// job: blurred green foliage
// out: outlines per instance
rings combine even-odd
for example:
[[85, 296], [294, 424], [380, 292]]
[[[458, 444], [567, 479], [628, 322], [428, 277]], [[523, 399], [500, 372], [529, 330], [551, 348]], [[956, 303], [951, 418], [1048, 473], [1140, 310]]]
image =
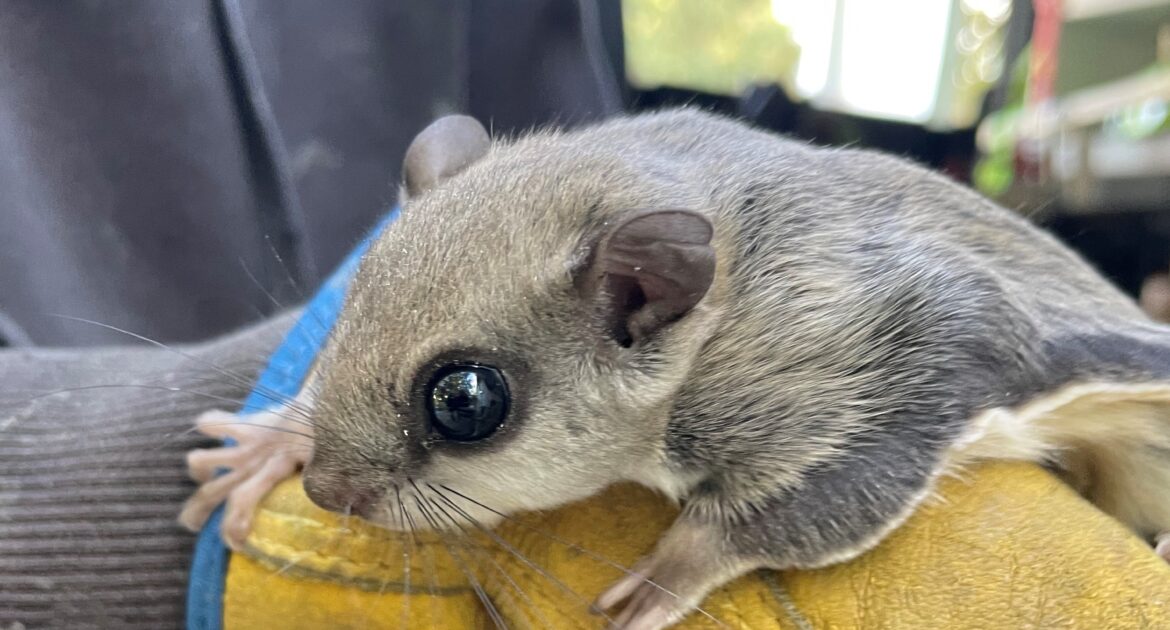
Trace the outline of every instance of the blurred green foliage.
[[1004, 105], [1000, 110], [988, 114], [982, 124], [986, 139], [983, 149], [986, 153], [977, 158], [972, 175], [972, 183], [977, 190], [991, 197], [998, 197], [1008, 192], [1015, 181], [1015, 165], [1014, 158], [1016, 146], [1017, 128], [1025, 102], [1032, 47], [1028, 45], [1021, 52], [1010, 70]]
[[[645, 89], [667, 86], [718, 94], [737, 95], [748, 85], [754, 83], [773, 83], [791, 89], [800, 50], [787, 28], [776, 21], [772, 13], [770, 0], [622, 0], [628, 78], [631, 83]], [[791, 0], [798, 2], [823, 0]]]

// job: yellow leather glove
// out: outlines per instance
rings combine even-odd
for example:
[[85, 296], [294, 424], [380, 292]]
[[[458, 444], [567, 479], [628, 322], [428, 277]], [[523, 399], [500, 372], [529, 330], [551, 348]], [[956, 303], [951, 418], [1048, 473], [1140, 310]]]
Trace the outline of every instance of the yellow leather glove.
[[[821, 570], [783, 573], [763, 571], [737, 580], [709, 596], [702, 608], [720, 623], [695, 612], [680, 628], [990, 628], [1170, 628], [1170, 568], [1142, 541], [1041, 468], [1027, 464], [994, 463], [972, 469], [963, 480], [945, 478], [938, 489], [942, 499], [924, 507], [876, 549], [847, 564]], [[224, 603], [224, 630], [263, 628], [475, 628], [501, 626], [512, 628], [592, 628], [605, 626], [605, 618], [589, 613], [589, 602], [624, 573], [614, 565], [630, 566], [653, 546], [677, 511], [650, 491], [622, 485], [590, 500], [547, 513], [522, 515], [487, 534], [463, 522], [469, 536], [421, 534], [413, 540], [320, 510], [305, 498], [298, 479], [289, 479], [268, 497], [256, 519], [247, 549], [231, 557]]]

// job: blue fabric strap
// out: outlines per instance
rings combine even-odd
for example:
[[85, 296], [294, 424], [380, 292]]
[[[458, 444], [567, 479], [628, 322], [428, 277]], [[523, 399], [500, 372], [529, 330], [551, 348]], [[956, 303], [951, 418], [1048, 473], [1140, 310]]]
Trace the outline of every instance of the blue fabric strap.
[[[305, 308], [297, 322], [272, 356], [249, 397], [245, 401], [240, 413], [252, 413], [276, 406], [278, 399], [289, 399], [297, 394], [317, 353], [320, 349], [341, 308], [348, 283], [371, 241], [399, 215], [396, 208], [359, 244], [325, 282]], [[222, 630], [224, 589], [229, 553], [220, 536], [223, 508], [222, 504], [212, 515], [197, 538], [190, 575], [187, 604], [187, 630]]]

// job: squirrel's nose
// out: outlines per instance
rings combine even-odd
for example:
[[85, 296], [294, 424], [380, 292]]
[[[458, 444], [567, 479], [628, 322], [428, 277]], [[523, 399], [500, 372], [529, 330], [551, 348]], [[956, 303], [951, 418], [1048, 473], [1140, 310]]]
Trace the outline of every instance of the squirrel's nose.
[[353, 479], [342, 475], [327, 475], [313, 474], [307, 469], [302, 479], [306, 494], [312, 502], [323, 509], [342, 514], [351, 514], [363, 517], [369, 516], [383, 494], [383, 489], [364, 484], [355, 483]]

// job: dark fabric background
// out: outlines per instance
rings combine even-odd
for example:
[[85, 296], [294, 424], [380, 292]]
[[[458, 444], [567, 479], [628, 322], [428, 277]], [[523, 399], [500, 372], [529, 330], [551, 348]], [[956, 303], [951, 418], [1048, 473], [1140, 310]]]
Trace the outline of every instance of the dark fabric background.
[[620, 110], [618, 64], [603, 44], [602, 15], [612, 15], [616, 2], [557, 0], [143, 0], [112, 2], [77, 0], [0, 0], [0, 335], [13, 345], [90, 345], [128, 341], [112, 330], [51, 316], [57, 314], [98, 320], [166, 342], [193, 340], [224, 332], [276, 310], [272, 299], [289, 304], [310, 291], [394, 198], [401, 157], [414, 134], [439, 114], [470, 112], [501, 134], [548, 122], [573, 123]]

